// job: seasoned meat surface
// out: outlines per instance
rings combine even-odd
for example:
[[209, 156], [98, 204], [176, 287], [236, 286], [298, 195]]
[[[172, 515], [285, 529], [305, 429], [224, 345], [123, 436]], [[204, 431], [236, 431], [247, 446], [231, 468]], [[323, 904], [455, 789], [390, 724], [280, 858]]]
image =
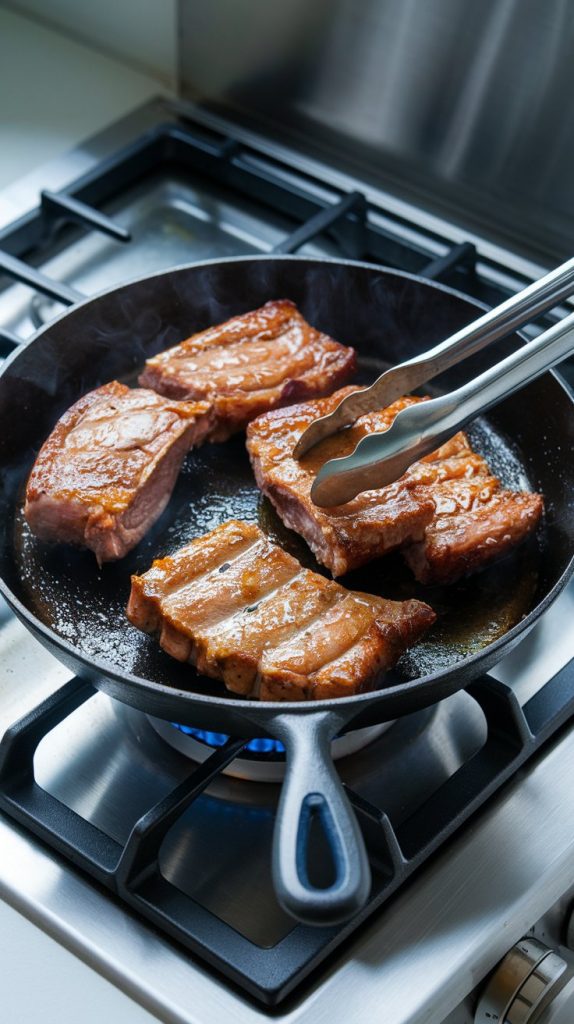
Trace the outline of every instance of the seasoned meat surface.
[[209, 422], [209, 406], [205, 403], [186, 403], [169, 401], [150, 390], [129, 388], [115, 381], [86, 394], [61, 417], [41, 449], [29, 477], [26, 493], [25, 516], [33, 532], [43, 540], [66, 542], [91, 548], [99, 563], [120, 558], [136, 545], [159, 516], [169, 500], [183, 459], [188, 450], [204, 438]]
[[404, 555], [408, 564], [419, 581], [426, 584], [448, 584], [485, 566], [502, 557], [528, 537], [536, 528], [543, 512], [543, 500], [540, 494], [500, 490], [497, 478], [483, 477], [476, 480], [465, 481], [457, 487], [440, 486], [436, 495], [437, 509], [433, 521], [427, 528], [424, 540], [405, 549]]
[[222, 680], [228, 689], [242, 696], [270, 700], [300, 700], [333, 698], [370, 690], [379, 683], [383, 675], [435, 620], [434, 611], [420, 601], [398, 602], [347, 590], [338, 584], [301, 567], [296, 560], [270, 541], [257, 526], [231, 520], [164, 559], [157, 560], [144, 576], [133, 576], [127, 616], [136, 627], [158, 636], [161, 647], [178, 660], [193, 662], [201, 673]]
[[369, 414], [339, 435], [327, 438], [298, 461], [292, 453], [298, 439], [312, 420], [331, 411], [352, 388], [345, 388], [327, 398], [271, 412], [256, 419], [247, 430], [247, 447], [258, 485], [271, 501], [286, 525], [303, 536], [320, 562], [328, 567], [336, 577], [408, 542], [421, 540], [434, 512], [434, 504], [422, 487], [417, 489], [403, 481], [386, 488], [365, 492], [348, 503], [327, 509], [319, 509], [310, 498], [311, 487], [320, 466], [329, 459], [350, 453], [363, 435], [369, 430], [386, 428], [399, 410], [415, 400], [402, 399], [380, 414]]
[[139, 380], [140, 384], [172, 399], [203, 400], [210, 402], [213, 412], [208, 440], [222, 441], [246, 426], [249, 421], [262, 412], [308, 398], [328, 394], [347, 380], [355, 367], [354, 349], [342, 345], [311, 327], [290, 300], [269, 301], [259, 309], [233, 318], [225, 323], [196, 334], [174, 347], [148, 360]]
[[422, 399], [411, 397], [401, 398], [387, 408], [361, 416], [354, 425], [314, 446], [300, 461], [293, 457], [294, 446], [309, 422], [332, 411], [341, 399], [354, 389], [344, 388], [327, 398], [276, 411], [258, 417], [247, 429], [247, 446], [258, 485], [269, 498], [285, 524], [303, 536], [318, 559], [338, 576], [400, 546], [415, 576], [423, 583], [448, 583], [477, 570], [505, 554], [536, 528], [544, 506], [540, 495], [503, 491], [484, 458], [472, 450], [465, 433], [458, 433], [436, 451], [412, 465], [400, 479], [391, 485], [362, 493], [350, 502], [326, 510], [315, 506], [310, 497], [311, 486], [320, 467], [329, 459], [350, 454], [364, 434], [386, 430], [400, 410]]

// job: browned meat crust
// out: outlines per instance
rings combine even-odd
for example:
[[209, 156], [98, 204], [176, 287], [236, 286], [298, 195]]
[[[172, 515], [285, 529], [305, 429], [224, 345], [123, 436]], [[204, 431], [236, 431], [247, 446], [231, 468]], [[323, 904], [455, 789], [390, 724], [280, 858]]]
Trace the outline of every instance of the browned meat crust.
[[543, 512], [543, 500], [540, 494], [500, 490], [498, 479], [484, 476], [476, 481], [464, 481], [458, 488], [441, 485], [436, 496], [437, 510], [434, 520], [427, 528], [424, 540], [404, 550], [405, 559], [418, 580], [426, 584], [447, 584], [483, 568], [505, 555], [535, 530]]
[[188, 450], [203, 439], [209, 424], [208, 404], [171, 402], [149, 390], [131, 389], [115, 381], [86, 394], [62, 416], [41, 449], [29, 477], [26, 493], [25, 516], [33, 532], [43, 540], [66, 542], [91, 548], [99, 563], [120, 558], [135, 546], [163, 511], [170, 497], [183, 459]]
[[464, 433], [458, 433], [441, 448], [413, 465], [395, 484], [363, 493], [344, 505], [322, 510], [313, 504], [310, 497], [311, 486], [320, 467], [329, 459], [349, 454], [365, 434], [386, 429], [400, 410], [422, 399], [401, 398], [386, 409], [361, 416], [352, 427], [323, 441], [299, 461], [292, 454], [297, 441], [310, 421], [331, 411], [352, 388], [344, 388], [327, 398], [268, 413], [255, 420], [247, 430], [247, 446], [258, 485], [271, 500], [285, 524], [302, 535], [318, 558], [336, 577], [398, 547], [404, 548], [406, 560], [417, 578], [424, 583], [447, 583], [477, 570], [504, 555], [536, 528], [544, 506], [540, 495], [503, 491], [483, 458], [472, 450]]
[[327, 394], [347, 380], [355, 368], [355, 352], [309, 326], [290, 300], [269, 301], [260, 309], [244, 314], [192, 336], [178, 345], [148, 360], [139, 380], [140, 384], [173, 399], [206, 400], [212, 405], [213, 414], [208, 440], [222, 441], [241, 429], [260, 413], [301, 400]]
[[373, 689], [406, 649], [424, 633], [436, 618], [432, 609], [420, 601], [395, 602], [349, 590], [302, 567], [295, 559], [270, 542], [258, 527], [232, 520], [166, 558], [156, 561], [144, 576], [133, 576], [127, 615], [133, 624], [146, 632], [159, 635], [160, 646], [178, 660], [193, 662], [201, 673], [222, 680], [233, 693], [265, 700], [302, 700], [335, 698]]
[[[342, 434], [328, 438], [299, 461], [292, 456], [294, 446], [308, 424], [314, 419], [331, 411], [352, 388], [345, 388], [327, 398], [268, 413], [256, 419], [247, 430], [247, 447], [258, 485], [271, 500], [285, 524], [303, 536], [318, 559], [337, 577], [408, 542], [421, 540], [434, 512], [434, 504], [422, 487], [416, 488], [404, 480], [386, 488], [365, 492], [344, 505], [322, 510], [315, 506], [310, 497], [311, 486], [320, 466], [329, 459], [349, 453], [366, 432], [387, 427], [399, 410], [417, 399], [402, 399], [383, 412], [363, 417]], [[448, 450], [456, 450], [456, 441]]]

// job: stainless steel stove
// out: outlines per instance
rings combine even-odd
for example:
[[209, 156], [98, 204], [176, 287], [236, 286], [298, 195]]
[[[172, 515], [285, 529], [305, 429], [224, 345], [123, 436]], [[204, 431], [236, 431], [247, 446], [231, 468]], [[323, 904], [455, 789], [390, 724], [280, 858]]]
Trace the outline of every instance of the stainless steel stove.
[[[405, 718], [339, 758], [338, 764], [365, 833], [376, 882], [368, 912], [342, 931], [299, 927], [278, 907], [270, 881], [270, 843], [282, 753], [263, 743], [252, 753], [222, 736], [185, 736], [172, 725], [158, 724], [75, 681], [5, 609], [0, 625], [0, 734], [13, 727], [0, 776], [0, 896], [163, 1021], [203, 1024], [229, 1019], [251, 1022], [273, 1016], [288, 1022], [382, 1019], [391, 1024], [464, 1024], [504, 1020], [562, 1022], [572, 977], [566, 946], [570, 888], [574, 883], [574, 734], [567, 723], [574, 708], [574, 591], [572, 585], [514, 652], [485, 681], [429, 710]], [[441, 279], [492, 305], [536, 275], [540, 268], [394, 199], [375, 189], [197, 108], [152, 103], [70, 156], [0, 196], [0, 267], [23, 284], [6, 281], [0, 296], [0, 334], [6, 352], [76, 297], [176, 263], [238, 253], [286, 251], [367, 259]], [[538, 941], [518, 950], [498, 980], [512, 1016], [503, 1015], [497, 991], [477, 1006], [476, 990], [501, 958], [532, 929]], [[114, 863], [129, 846], [131, 858], [118, 882]], [[147, 844], [145, 857], [133, 839], [136, 823]], [[558, 961], [551, 961], [547, 946], [560, 947]]]

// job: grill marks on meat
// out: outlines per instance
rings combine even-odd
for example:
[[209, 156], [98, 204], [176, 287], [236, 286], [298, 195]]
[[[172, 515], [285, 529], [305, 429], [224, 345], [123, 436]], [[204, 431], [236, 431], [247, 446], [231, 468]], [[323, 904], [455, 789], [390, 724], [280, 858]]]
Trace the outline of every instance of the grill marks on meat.
[[115, 381], [86, 394], [63, 415], [42, 447], [29, 477], [26, 493], [25, 516], [33, 532], [43, 540], [65, 542], [87, 547], [94, 551], [99, 563], [120, 558], [135, 546], [163, 511], [171, 495], [183, 458], [192, 446], [202, 441], [208, 428], [208, 404], [172, 402], [149, 390], [129, 388]]
[[322, 441], [298, 462], [292, 455], [296, 442], [311, 421], [332, 411], [343, 397], [354, 389], [345, 388], [325, 399], [262, 415], [247, 430], [247, 445], [258, 485], [273, 503], [284, 523], [302, 535], [318, 559], [338, 576], [400, 546], [417, 579], [426, 584], [451, 583], [505, 555], [535, 529], [544, 509], [541, 495], [503, 490], [484, 459], [473, 451], [465, 434], [459, 433], [437, 450], [411, 466], [400, 480], [384, 488], [365, 492], [346, 504], [323, 510], [312, 503], [309, 492], [319, 468], [329, 459], [350, 454], [364, 434], [387, 429], [400, 410], [422, 399], [401, 398], [386, 409], [362, 415], [353, 426]]
[[232, 520], [166, 558], [155, 561], [146, 575], [132, 577], [132, 588], [126, 615], [141, 630], [158, 635], [161, 647], [180, 661], [191, 661], [201, 673], [222, 680], [228, 689], [242, 696], [270, 700], [297, 700], [335, 698], [372, 689], [407, 648], [417, 640], [435, 620], [434, 611], [420, 601], [395, 602], [347, 590], [338, 584], [301, 567], [294, 558], [269, 541], [258, 527]]
[[225, 323], [196, 334], [174, 347], [147, 361], [139, 382], [170, 398], [208, 401], [213, 408], [208, 440], [222, 442], [261, 413], [293, 402], [327, 394], [344, 382], [355, 368], [355, 352], [309, 326], [290, 300], [269, 301], [260, 309], [233, 318]]

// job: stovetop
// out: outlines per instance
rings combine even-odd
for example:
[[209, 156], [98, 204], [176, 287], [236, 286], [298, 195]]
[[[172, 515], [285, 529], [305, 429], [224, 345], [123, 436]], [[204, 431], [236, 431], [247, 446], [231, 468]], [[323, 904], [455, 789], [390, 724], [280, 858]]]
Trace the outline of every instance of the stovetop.
[[[492, 306], [543, 273], [543, 269], [474, 235], [464, 234], [458, 228], [350, 177], [288, 151], [204, 112], [158, 101], [148, 105], [61, 160], [34, 173], [0, 195], [0, 273], [27, 280], [37, 294], [22, 284], [0, 290], [0, 332], [22, 340], [63, 306], [40, 297], [44, 291], [60, 296], [64, 305], [125, 280], [185, 262], [250, 253], [291, 253], [313, 256], [344, 256], [412, 272], [458, 289]], [[565, 310], [555, 310], [526, 330], [533, 332], [555, 321]]]
[[[461, 241], [448, 226], [405, 217], [405, 208], [370, 192], [366, 201], [352, 184], [332, 175], [318, 179], [316, 167], [287, 167], [275, 153], [262, 155], [259, 139], [231, 138], [208, 118], [191, 123], [157, 105], [96, 141], [77, 159], [74, 194], [99, 206], [104, 232], [82, 229], [68, 225], [54, 234], [54, 208], [48, 200], [38, 209], [36, 180], [18, 194], [18, 214], [0, 230], [0, 249], [26, 261], [8, 264], [17, 277], [34, 265], [49, 278], [85, 294], [166, 266], [219, 255], [279, 251], [367, 258], [441, 279], [492, 305], [537, 272], [476, 239]], [[464, 827], [455, 813], [446, 855], [434, 855], [414, 874], [393, 863], [405, 885], [337, 951], [281, 1004], [284, 1020], [361, 1019], [384, 999], [392, 1022], [439, 1021], [566, 887], [574, 856], [574, 801], [569, 792], [567, 768], [574, 757], [574, 737], [562, 730]], [[163, 1018], [206, 1024], [227, 1014], [250, 1021], [266, 1014], [169, 938], [163, 936], [99, 884], [72, 868], [15, 824], [1, 818], [0, 894]], [[222, 777], [219, 773], [166, 833], [159, 864], [164, 878], [256, 952], [309, 941], [278, 906], [270, 881], [270, 843], [278, 786]], [[138, 819], [189, 777], [190, 763], [160, 740], [145, 717], [98, 694], [84, 702], [40, 741], [34, 761], [35, 779], [42, 789], [121, 849]], [[476, 697], [462, 691], [436, 707], [401, 720], [367, 748], [339, 762], [341, 773], [375, 845], [377, 832], [364, 807], [382, 809], [408, 858], [413, 821], [422, 827], [428, 805], [439, 809], [458, 770], [475, 761], [496, 731], [492, 710], [489, 727]], [[570, 586], [537, 626], [491, 675], [512, 689], [516, 751], [506, 750], [509, 764], [520, 751], [520, 706], [529, 707], [529, 722], [545, 727], [538, 696], [549, 679], [555, 680], [547, 719], [560, 722], [569, 703], [574, 586]], [[69, 683], [69, 674], [7, 613], [0, 627], [0, 733]], [[62, 307], [19, 283], [0, 292], [0, 325], [8, 347]], [[42, 185], [63, 186], [75, 163], [50, 169]], [[110, 226], [132, 236], [125, 242], [110, 238]], [[545, 823], [532, 826], [533, 800]]]
[[[448, 853], [435, 856], [316, 973], [273, 1014], [286, 1021], [364, 1019], [364, 1012], [379, 1013], [382, 999], [394, 1024], [440, 1021], [571, 883], [574, 860], [574, 804], [570, 781], [574, 763], [574, 735], [566, 729], [448, 843]], [[136, 915], [107, 891], [4, 816], [0, 820], [0, 895], [164, 1020], [210, 1024], [228, 1013], [238, 1020], [253, 1021], [268, 1014]], [[258, 946], [279, 941], [294, 927], [277, 905], [270, 886], [269, 843], [277, 786], [218, 778], [166, 838], [161, 869], [176, 885]], [[40, 743], [35, 760], [36, 778], [44, 789], [122, 843], [136, 818], [190, 771], [185, 759], [160, 741], [145, 718], [98, 693]], [[434, 709], [400, 721], [370, 749], [352, 756], [340, 767], [345, 781], [372, 799], [382, 799], [398, 825], [485, 742], [484, 719], [467, 694], [461, 692]], [[0, 731], [67, 684], [70, 674], [34, 641], [17, 621], [9, 617], [0, 628]], [[495, 674], [512, 678], [521, 703], [527, 702], [549, 674], [570, 658], [568, 628], [574, 611], [574, 591], [571, 586]], [[551, 649], [555, 658], [548, 664], [543, 651]]]

